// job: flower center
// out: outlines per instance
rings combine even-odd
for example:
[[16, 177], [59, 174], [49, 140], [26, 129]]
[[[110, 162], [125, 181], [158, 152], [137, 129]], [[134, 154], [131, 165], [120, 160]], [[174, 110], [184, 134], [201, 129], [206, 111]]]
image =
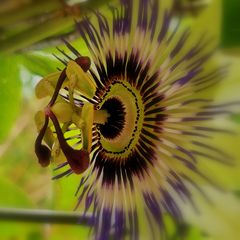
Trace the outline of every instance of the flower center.
[[99, 125], [98, 129], [100, 134], [100, 143], [105, 153], [110, 157], [127, 157], [137, 142], [138, 140], [140, 131], [142, 127], [143, 120], [144, 114], [144, 110], [141, 97], [138, 91], [133, 87], [126, 81], [120, 81], [115, 79], [109, 86], [105, 94], [101, 98], [102, 100], [99, 104], [98, 108], [107, 111], [109, 115], [107, 122], [103, 125]]
[[112, 98], [110, 98], [105, 101], [101, 108], [102, 110], [106, 110], [108, 112], [109, 116], [106, 123], [104, 125], [100, 125], [99, 130], [100, 128], [100, 132], [104, 138], [109, 139], [113, 139], [121, 134], [125, 124], [125, 115], [126, 115], [123, 103], [118, 98], [114, 97]]

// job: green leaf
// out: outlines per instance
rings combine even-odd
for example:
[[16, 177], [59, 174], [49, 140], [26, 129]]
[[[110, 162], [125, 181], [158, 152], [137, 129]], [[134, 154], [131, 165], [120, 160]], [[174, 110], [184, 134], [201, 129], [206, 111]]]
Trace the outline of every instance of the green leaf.
[[211, 240], [224, 240], [228, 239], [234, 240], [238, 240], [240, 225], [239, 221], [240, 213], [240, 201], [235, 195], [230, 192], [226, 192], [217, 190], [211, 187], [207, 187], [202, 189], [208, 197], [209, 201], [205, 199], [196, 192], [192, 192], [193, 201], [195, 202], [198, 210], [198, 212], [194, 211], [189, 205], [184, 204], [181, 206], [182, 210], [185, 214], [185, 218], [187, 222], [193, 226], [200, 229], [203, 233], [210, 237]]
[[238, 123], [240, 123], [240, 113], [236, 113], [232, 115], [231, 118], [232, 121]]
[[10, 56], [2, 58], [0, 55], [0, 113], [0, 144], [7, 135], [19, 112], [20, 107], [21, 103], [21, 90], [20, 71], [18, 63], [19, 63], [19, 56]]
[[9, 180], [8, 180], [3, 177], [1, 177], [0, 180], [0, 197], [1, 195], [0, 202], [0, 206], [3, 207], [25, 207], [25, 208], [33, 206], [32, 202], [29, 199], [24, 191], [22, 191], [22, 189], [15, 184]]
[[240, 45], [240, 24], [239, 26], [240, 18], [240, 13], [239, 15], [240, 9], [240, 1], [238, 0], [223, 0], [223, 8], [222, 6], [223, 12], [222, 31], [221, 43], [222, 47], [227, 48], [239, 47]]
[[[22, 189], [12, 182], [3, 177], [0, 177], [0, 206], [3, 207], [19, 207], [26, 208], [33, 207], [32, 203], [26, 194]], [[0, 239], [15, 239], [19, 240], [22, 239], [26, 239], [25, 237], [34, 233], [39, 232], [38, 228], [39, 226], [27, 223], [12, 222], [6, 221], [0, 221]]]
[[[65, 177], [60, 179], [56, 181], [54, 181], [54, 190], [53, 209], [58, 210], [63, 210], [67, 211], [72, 212], [76, 205], [78, 201], [78, 197], [74, 195], [79, 185], [80, 179], [78, 175], [70, 175], [69, 177]], [[59, 225], [53, 225], [51, 234], [50, 239], [53, 240], [65, 240], [67, 235], [69, 239], [73, 240], [84, 239], [88, 239], [90, 228], [86, 226], [76, 225], [78, 226], [73, 226], [67, 225], [63, 228]], [[84, 209], [84, 204], [81, 204], [77, 210], [77, 212], [81, 213]], [[56, 172], [54, 172], [55, 176]]]
[[32, 52], [25, 54], [23, 57], [23, 64], [32, 74], [42, 76], [42, 77], [49, 74], [50, 73], [55, 72], [57, 71], [57, 67], [62, 67], [59, 65], [61, 65], [59, 61], [55, 58], [54, 59], [53, 55], [42, 52]]

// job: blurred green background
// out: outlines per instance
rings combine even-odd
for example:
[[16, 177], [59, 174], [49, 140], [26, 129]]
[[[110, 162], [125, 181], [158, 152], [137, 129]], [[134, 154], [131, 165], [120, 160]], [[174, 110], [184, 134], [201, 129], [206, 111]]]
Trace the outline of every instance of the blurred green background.
[[[45, 209], [71, 212], [75, 206], [77, 199], [74, 195], [80, 179], [76, 175], [56, 181], [51, 180], [53, 173], [51, 169], [42, 169], [38, 164], [34, 152], [34, 143], [37, 133], [33, 121], [35, 112], [42, 107], [43, 102], [35, 100], [34, 87], [41, 77], [55, 71], [57, 67], [63, 67], [51, 54], [57, 53], [56, 46], [65, 49], [61, 39], [64, 38], [69, 41], [84, 54], [87, 50], [74, 27], [74, 21], [87, 13], [89, 8], [103, 8], [109, 1], [102, 0], [90, 0], [86, 1], [74, 0], [0, 0], [0, 208]], [[18, 221], [7, 221], [1, 220], [1, 210], [0, 213], [0, 240], [55, 240], [67, 239], [71, 240], [87, 238], [89, 231], [87, 227], [68, 224], [30, 223], [25, 223]], [[229, 58], [233, 58], [237, 65], [239, 65], [240, 25], [240, 0], [215, 0], [220, 2], [223, 7], [222, 22], [216, 22], [216, 26], [221, 25], [221, 37], [220, 44], [222, 52]], [[220, 240], [219, 234], [211, 235], [211, 231], [207, 232], [207, 227], [203, 227], [190, 223], [183, 226], [175, 226], [169, 218], [169, 240], [187, 239], [192, 240], [209, 239]], [[176, 15], [182, 15], [184, 19], [193, 21], [201, 16], [202, 12], [206, 10], [212, 1], [196, 0], [176, 0]], [[240, 211], [238, 199], [239, 191], [235, 188], [235, 192], [227, 197], [229, 204], [236, 204], [235, 210], [227, 210], [227, 216], [231, 218], [234, 224], [240, 217]], [[239, 225], [227, 229], [227, 238], [220, 238], [231, 240], [239, 239], [240, 231]], [[239, 124], [240, 118], [237, 114], [233, 120]], [[226, 201], [220, 202], [219, 208], [223, 208]]]

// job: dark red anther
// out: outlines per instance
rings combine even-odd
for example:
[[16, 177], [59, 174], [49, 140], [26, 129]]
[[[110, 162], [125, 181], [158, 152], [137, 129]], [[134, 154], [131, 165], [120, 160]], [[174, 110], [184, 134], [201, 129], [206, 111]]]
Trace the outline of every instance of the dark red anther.
[[89, 69], [91, 65], [91, 61], [89, 57], [85, 56], [82, 56], [77, 58], [76, 57], [75, 62], [84, 70], [82, 71], [87, 72]]

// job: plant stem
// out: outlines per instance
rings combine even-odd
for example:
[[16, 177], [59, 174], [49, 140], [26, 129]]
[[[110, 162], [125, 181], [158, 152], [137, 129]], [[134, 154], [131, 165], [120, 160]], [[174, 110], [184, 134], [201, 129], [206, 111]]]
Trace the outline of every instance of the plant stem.
[[72, 213], [59, 211], [43, 210], [27, 209], [5, 208], [0, 208], [0, 221], [6, 221], [27, 222], [38, 223], [65, 224], [69, 224], [73, 225], [77, 224], [86, 226], [90, 226], [91, 224], [91, 216], [89, 215], [84, 215], [77, 213]]

